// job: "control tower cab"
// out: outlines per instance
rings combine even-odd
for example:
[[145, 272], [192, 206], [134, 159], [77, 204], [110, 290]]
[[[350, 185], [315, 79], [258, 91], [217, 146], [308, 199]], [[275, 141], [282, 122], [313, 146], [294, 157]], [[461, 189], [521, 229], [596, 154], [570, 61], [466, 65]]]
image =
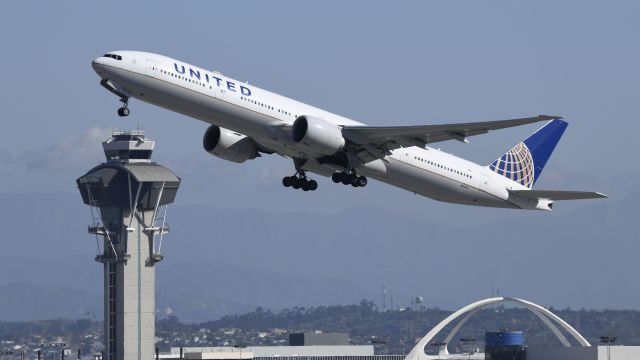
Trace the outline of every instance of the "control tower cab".
[[108, 162], [137, 163], [143, 162], [150, 163], [151, 156], [156, 142], [145, 138], [144, 131], [138, 130], [136, 131], [114, 131], [111, 138], [103, 142], [103, 148]]
[[114, 131], [111, 138], [102, 143], [106, 160], [76, 180], [83, 202], [91, 207], [93, 222], [87, 230], [98, 239], [98, 253], [95, 260], [104, 265], [104, 292], [105, 360], [153, 359], [155, 347], [155, 264], [162, 260], [161, 249], [163, 235], [169, 231], [166, 221], [166, 206], [174, 201], [181, 180], [169, 169], [151, 161], [154, 142], [145, 138], [144, 131], [133, 131]]

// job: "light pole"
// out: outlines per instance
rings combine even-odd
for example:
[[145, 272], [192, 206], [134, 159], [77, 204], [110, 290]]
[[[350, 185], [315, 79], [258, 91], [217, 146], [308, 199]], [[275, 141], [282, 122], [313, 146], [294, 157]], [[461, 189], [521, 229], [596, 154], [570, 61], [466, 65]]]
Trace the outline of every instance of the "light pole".
[[611, 344], [615, 342], [617, 339], [617, 337], [615, 336], [603, 336], [599, 338], [601, 343], [607, 344], [607, 359], [610, 360], [610, 348]]

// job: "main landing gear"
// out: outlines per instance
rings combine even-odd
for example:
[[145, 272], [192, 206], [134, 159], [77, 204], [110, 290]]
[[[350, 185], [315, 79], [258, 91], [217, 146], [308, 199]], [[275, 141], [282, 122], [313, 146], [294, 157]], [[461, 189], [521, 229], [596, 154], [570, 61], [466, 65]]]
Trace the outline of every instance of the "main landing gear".
[[117, 112], [120, 117], [124, 117], [129, 116], [130, 112], [129, 108], [128, 107], [128, 98], [122, 98], [119, 100], [123, 103], [123, 107], [119, 108]]
[[317, 189], [318, 185], [316, 181], [311, 179], [308, 179], [304, 171], [299, 170], [297, 173], [292, 176], [284, 177], [282, 181], [283, 186], [287, 187], [291, 187], [295, 189], [301, 189], [304, 191], [313, 191]]
[[367, 178], [364, 176], [359, 176], [354, 172], [337, 172], [332, 175], [332, 179], [334, 183], [341, 183], [344, 185], [351, 185], [354, 187], [365, 187], [368, 182]]

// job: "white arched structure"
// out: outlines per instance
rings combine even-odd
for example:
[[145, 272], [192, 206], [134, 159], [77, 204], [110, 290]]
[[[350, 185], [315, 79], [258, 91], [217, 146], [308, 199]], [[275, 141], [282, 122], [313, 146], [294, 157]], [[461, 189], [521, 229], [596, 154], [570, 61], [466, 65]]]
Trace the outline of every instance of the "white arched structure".
[[[466, 306], [460, 309], [442, 321], [431, 330], [421, 339], [407, 356], [404, 360], [445, 359], [450, 356], [448, 350], [447, 344], [454, 338], [464, 323], [474, 315], [479, 310], [497, 303], [506, 302], [514, 303], [524, 307], [537, 316], [554, 334], [562, 344], [563, 346], [570, 347], [571, 345], [564, 334], [560, 331], [559, 326], [575, 339], [581, 346], [590, 347], [590, 343], [570, 325], [547, 309], [534, 303], [522, 299], [505, 297], [496, 297], [479, 301]], [[449, 333], [446, 337], [443, 342], [439, 343], [439, 354], [436, 356], [425, 354], [425, 348], [433, 339], [437, 335], [448, 325], [457, 319], [464, 316]]]

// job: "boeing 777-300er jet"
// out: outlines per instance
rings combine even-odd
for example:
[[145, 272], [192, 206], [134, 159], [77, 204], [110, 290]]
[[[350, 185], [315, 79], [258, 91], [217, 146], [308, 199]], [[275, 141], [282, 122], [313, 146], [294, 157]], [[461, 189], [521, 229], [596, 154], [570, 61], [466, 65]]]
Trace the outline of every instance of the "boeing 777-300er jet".
[[[166, 56], [139, 51], [113, 51], [93, 60], [92, 66], [101, 79], [101, 85], [120, 98], [123, 106], [117, 110], [120, 116], [129, 116], [128, 100], [132, 97], [206, 122], [211, 124], [204, 134], [203, 145], [207, 152], [223, 159], [239, 163], [267, 154], [276, 153], [293, 159], [295, 174], [282, 179], [283, 186], [308, 191], [316, 190], [318, 183], [307, 176], [308, 171], [332, 178], [333, 182], [356, 187], [366, 187], [368, 177], [444, 202], [491, 207], [551, 210], [554, 201], [606, 197], [595, 192], [539, 190], [533, 188], [550, 156], [567, 126], [560, 116], [541, 115], [533, 117], [486, 122], [414, 126], [369, 126], [230, 78], [216, 71], [209, 71]], [[466, 142], [468, 137], [499, 129], [528, 124], [541, 121], [547, 121], [539, 130], [488, 165], [480, 165], [427, 146], [433, 143], [450, 140]]]

